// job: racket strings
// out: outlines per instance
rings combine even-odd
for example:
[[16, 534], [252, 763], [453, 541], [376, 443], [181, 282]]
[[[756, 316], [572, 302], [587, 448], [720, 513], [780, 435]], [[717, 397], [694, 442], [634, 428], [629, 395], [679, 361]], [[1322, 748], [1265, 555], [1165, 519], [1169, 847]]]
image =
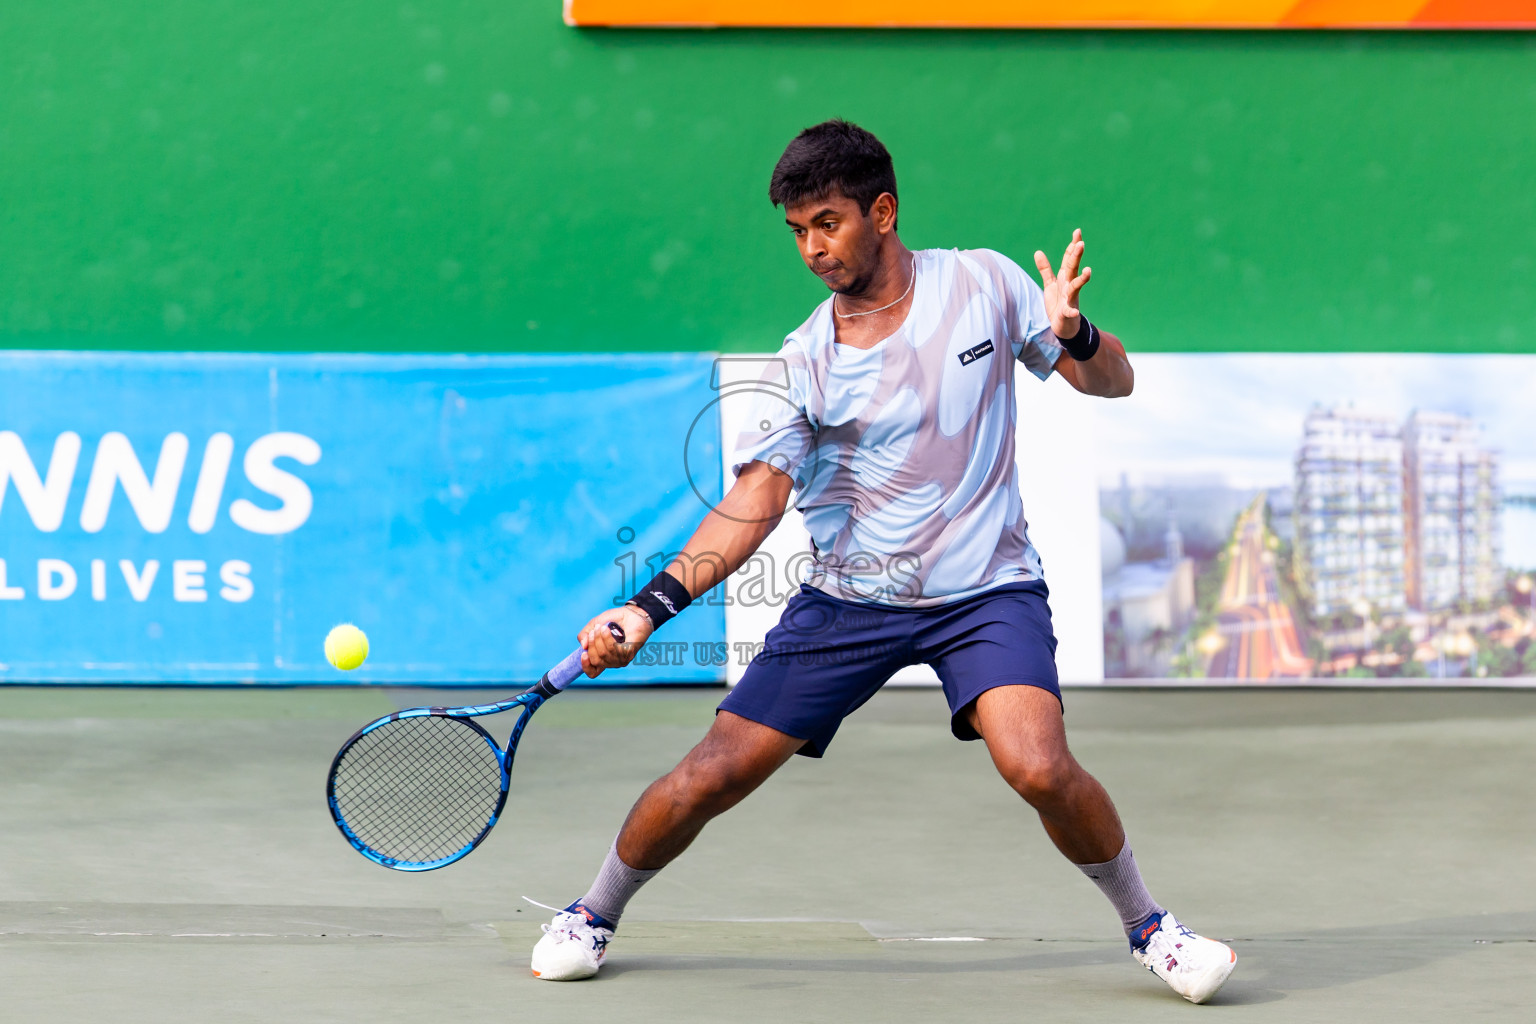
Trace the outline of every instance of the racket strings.
[[409, 863], [427, 863], [463, 850], [490, 827], [503, 790], [499, 754], [476, 728], [460, 720], [434, 715], [399, 719], [385, 723], [357, 739], [340, 758], [334, 774], [334, 792], [341, 817], [360, 841], [381, 856]]

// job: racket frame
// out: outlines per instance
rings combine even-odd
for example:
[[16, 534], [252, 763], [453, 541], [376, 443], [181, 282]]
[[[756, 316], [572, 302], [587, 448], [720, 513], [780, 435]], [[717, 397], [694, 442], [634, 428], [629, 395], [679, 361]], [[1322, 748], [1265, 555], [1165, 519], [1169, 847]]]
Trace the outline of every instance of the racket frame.
[[[404, 709], [379, 718], [363, 726], [337, 752], [328, 771], [326, 787], [327, 803], [334, 823], [350, 845], [367, 859], [387, 868], [410, 872], [435, 870], [462, 859], [480, 844], [499, 820], [510, 788], [510, 777], [517, 746], [530, 717], [545, 701], [561, 692], [582, 674], [579, 647], [543, 676], [535, 685], [507, 700], [487, 704], [463, 706], [429, 706]], [[480, 832], [463, 847], [445, 856], [429, 861], [406, 861], [379, 853], [362, 841], [344, 820], [335, 792], [336, 774], [342, 759], [358, 740], [385, 724], [402, 719], [429, 716], [443, 717], [460, 720], [477, 731], [497, 757], [500, 768], [500, 792], [493, 812]], [[514, 709], [521, 709], [504, 751], [474, 718], [502, 713]], [[618, 642], [624, 642], [624, 631], [615, 623], [609, 622], [608, 629]]]
[[[491, 704], [453, 707], [445, 706], [416, 707], [391, 713], [365, 725], [344, 744], [334, 757], [327, 778], [327, 801], [334, 823], [351, 846], [366, 858], [382, 866], [396, 870], [416, 872], [433, 870], [455, 862], [472, 852], [488, 835], [503, 811], [510, 787], [510, 776], [518, 743], [530, 717], [547, 698], [537, 685], [511, 699]], [[387, 856], [374, 850], [359, 838], [344, 819], [335, 793], [336, 774], [342, 759], [357, 741], [385, 724], [402, 719], [430, 716], [457, 719], [475, 730], [495, 754], [500, 768], [500, 790], [495, 807], [484, 827], [469, 843], [448, 855], [428, 861], [407, 861]], [[490, 734], [475, 718], [504, 712], [515, 708], [523, 709], [509, 737], [506, 748], [502, 749]]]

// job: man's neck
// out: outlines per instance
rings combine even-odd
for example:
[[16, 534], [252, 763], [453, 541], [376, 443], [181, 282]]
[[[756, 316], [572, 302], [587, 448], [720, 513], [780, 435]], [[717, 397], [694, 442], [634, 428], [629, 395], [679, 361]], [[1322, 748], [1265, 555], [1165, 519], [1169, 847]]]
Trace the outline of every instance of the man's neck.
[[868, 288], [859, 295], [839, 294], [834, 297], [834, 309], [843, 315], [864, 313], [897, 302], [910, 287], [914, 270], [912, 253], [898, 240], [894, 240], [882, 248], [878, 269]]

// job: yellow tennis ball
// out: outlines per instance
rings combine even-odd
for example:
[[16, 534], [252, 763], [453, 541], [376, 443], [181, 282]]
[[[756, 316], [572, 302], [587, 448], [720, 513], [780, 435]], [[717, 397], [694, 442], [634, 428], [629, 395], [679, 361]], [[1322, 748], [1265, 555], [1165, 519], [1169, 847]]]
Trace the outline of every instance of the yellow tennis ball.
[[369, 653], [369, 642], [364, 632], [351, 623], [344, 623], [333, 628], [325, 638], [324, 649], [327, 660], [336, 668], [345, 671], [356, 669], [364, 663]]

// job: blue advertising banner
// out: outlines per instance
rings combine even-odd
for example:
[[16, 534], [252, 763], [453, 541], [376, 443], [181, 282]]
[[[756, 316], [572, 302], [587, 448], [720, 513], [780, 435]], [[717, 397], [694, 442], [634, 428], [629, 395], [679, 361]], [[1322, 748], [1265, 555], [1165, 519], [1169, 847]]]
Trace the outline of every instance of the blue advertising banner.
[[[455, 683], [530, 682], [571, 650], [587, 618], [621, 601], [685, 541], [721, 488], [718, 420], [710, 415], [712, 359], [706, 354], [580, 356], [416, 357], [78, 353], [0, 353], [0, 682], [346, 682]], [[706, 600], [681, 617], [629, 669], [604, 676], [603, 683], [723, 680], [724, 608]], [[325, 663], [321, 642], [332, 625], [351, 620], [368, 632], [373, 650], [365, 667], [345, 675]], [[685, 443], [696, 466], [715, 468], [687, 477]]]

